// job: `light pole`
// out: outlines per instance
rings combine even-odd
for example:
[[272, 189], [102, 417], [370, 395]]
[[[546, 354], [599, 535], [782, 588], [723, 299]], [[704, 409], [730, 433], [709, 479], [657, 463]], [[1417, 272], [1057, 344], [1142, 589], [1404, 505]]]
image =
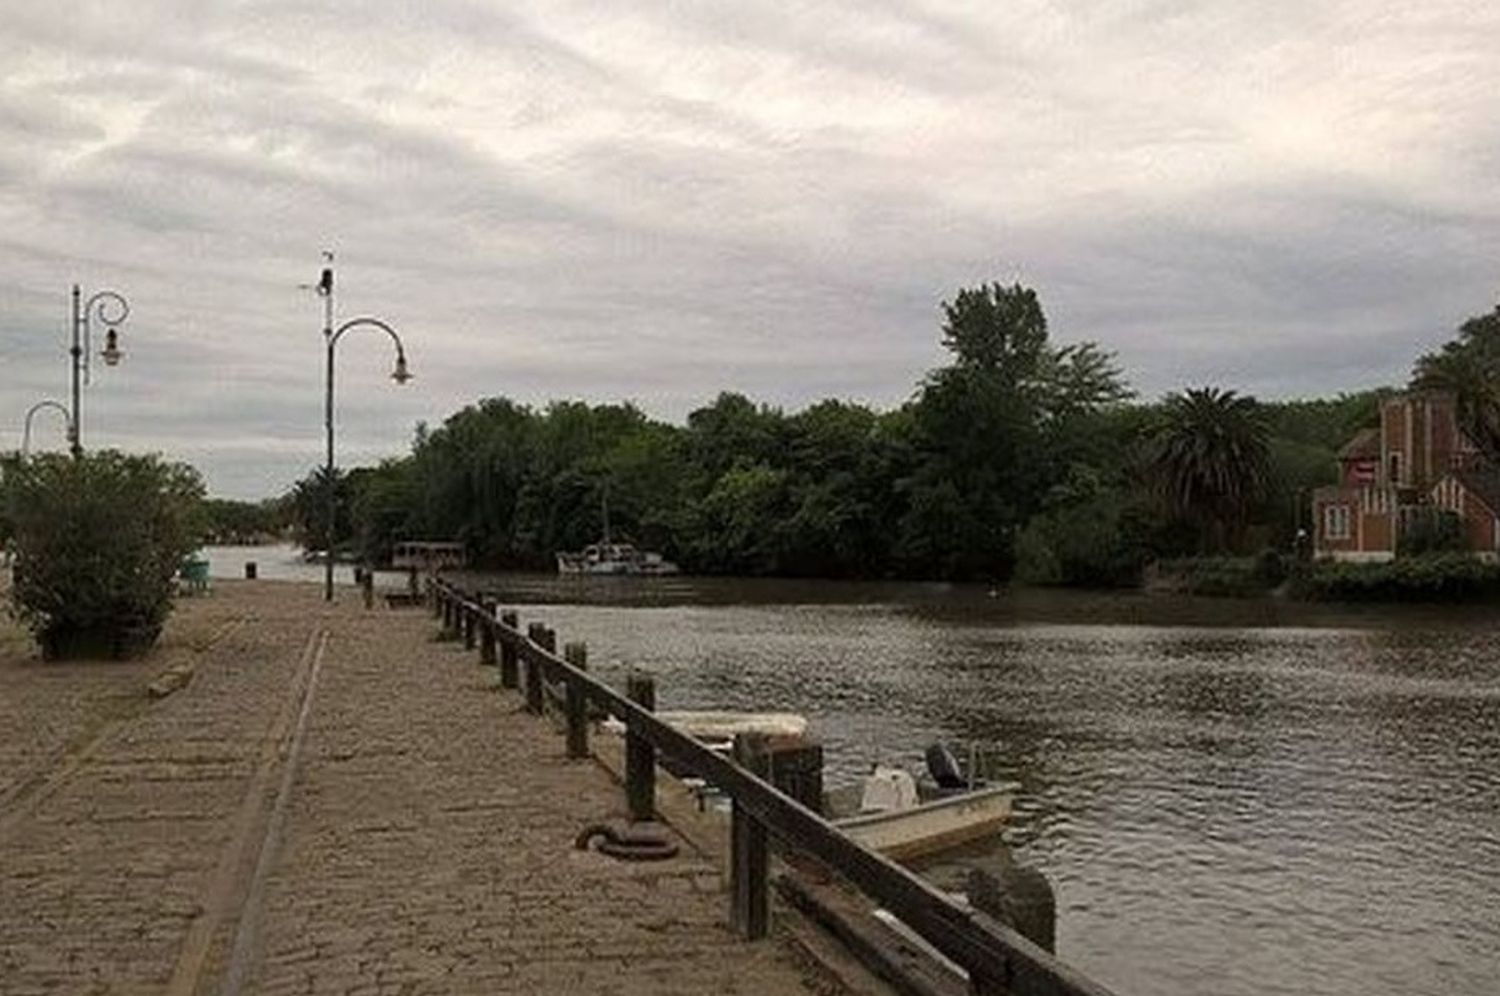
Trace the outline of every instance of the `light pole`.
[[396, 363], [391, 377], [400, 386], [411, 379], [401, 339], [391, 326], [374, 317], [360, 317], [348, 320], [334, 329], [334, 280], [330, 254], [325, 255], [330, 264], [324, 268], [316, 288], [325, 301], [325, 319], [323, 331], [326, 347], [325, 425], [327, 446], [324, 484], [327, 491], [325, 551], [325, 601], [333, 600], [334, 542], [337, 508], [335, 481], [334, 384], [335, 348], [340, 338], [348, 331], [359, 328], [378, 329], [388, 334], [396, 347]]
[[106, 326], [105, 347], [100, 354], [108, 367], [117, 365], [123, 355], [118, 347], [118, 328], [129, 316], [129, 304], [123, 296], [112, 290], [97, 291], [83, 303], [80, 287], [74, 283], [71, 292], [72, 313], [71, 332], [71, 396], [72, 404], [69, 428], [69, 438], [72, 455], [77, 458], [82, 456], [80, 396], [81, 381], [88, 382], [92, 320], [96, 318]]
[[31, 406], [25, 414], [21, 455], [23, 459], [28, 455], [33, 418], [38, 411], [47, 408], [56, 410], [63, 416], [68, 437], [71, 442], [75, 437], [72, 428], [72, 419], [68, 409], [60, 402], [50, 399], [45, 399]]

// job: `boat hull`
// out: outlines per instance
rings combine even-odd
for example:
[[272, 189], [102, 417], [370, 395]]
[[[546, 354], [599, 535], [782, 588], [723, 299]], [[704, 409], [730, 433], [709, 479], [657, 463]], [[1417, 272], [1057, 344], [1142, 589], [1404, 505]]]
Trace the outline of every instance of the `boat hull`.
[[906, 809], [864, 814], [834, 821], [835, 825], [848, 836], [867, 847], [897, 860], [907, 860], [937, 853], [998, 834], [1009, 817], [1015, 785], [998, 785], [936, 800]]

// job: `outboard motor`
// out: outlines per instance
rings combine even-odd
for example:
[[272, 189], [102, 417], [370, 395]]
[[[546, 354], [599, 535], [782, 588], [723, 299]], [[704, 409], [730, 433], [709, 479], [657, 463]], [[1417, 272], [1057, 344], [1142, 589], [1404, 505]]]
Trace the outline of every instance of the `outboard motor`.
[[925, 761], [930, 775], [939, 788], [944, 790], [963, 789], [970, 787], [968, 781], [964, 776], [957, 760], [949, 749], [940, 741], [929, 746], [925, 752]]

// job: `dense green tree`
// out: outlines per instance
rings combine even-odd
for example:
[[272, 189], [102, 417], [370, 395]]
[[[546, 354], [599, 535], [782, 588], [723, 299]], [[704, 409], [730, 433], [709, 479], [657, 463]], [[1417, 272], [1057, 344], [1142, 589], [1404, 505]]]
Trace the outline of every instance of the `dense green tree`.
[[207, 499], [203, 506], [206, 523], [206, 542], [229, 544], [261, 542], [268, 538], [279, 535], [289, 524], [283, 506], [275, 499], [255, 502], [226, 499]]
[[1129, 395], [1112, 357], [1091, 343], [1059, 348], [1050, 345], [1046, 320], [1034, 290], [993, 284], [961, 291], [944, 309], [943, 343], [955, 357], [952, 365], [932, 372], [924, 381], [913, 409], [917, 457], [915, 471], [900, 484], [908, 505], [899, 527], [895, 553], [905, 572], [932, 576], [1006, 579], [1013, 569], [1016, 533], [1041, 506], [1046, 490], [1064, 473], [1081, 438], [1076, 424]]
[[1466, 320], [1459, 328], [1458, 335], [1439, 350], [1422, 356], [1417, 362], [1413, 378], [1413, 387], [1448, 391], [1455, 395], [1459, 421], [1476, 445], [1492, 459], [1500, 459], [1500, 305], [1489, 313]]
[[1263, 414], [1254, 398], [1210, 387], [1169, 395], [1161, 408], [1161, 421], [1152, 436], [1148, 467], [1150, 481], [1166, 511], [1197, 527], [1203, 549], [1219, 550], [1232, 546], [1240, 538], [1254, 504], [1264, 495], [1269, 472], [1269, 439]]

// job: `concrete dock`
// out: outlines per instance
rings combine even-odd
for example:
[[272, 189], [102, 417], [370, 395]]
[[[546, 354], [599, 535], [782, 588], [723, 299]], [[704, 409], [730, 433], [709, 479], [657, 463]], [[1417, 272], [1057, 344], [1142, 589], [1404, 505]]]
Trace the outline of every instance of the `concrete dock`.
[[[10, 622], [0, 634], [0, 995], [87, 993], [247, 994], [252, 993], [781, 993], [846, 991], [781, 931], [754, 945], [729, 933], [719, 858], [686, 842], [678, 858], [658, 863], [622, 862], [572, 846], [581, 826], [625, 812], [620, 787], [599, 763], [566, 760], [563, 740], [457, 646], [435, 642], [431, 617], [422, 611], [364, 610], [350, 588], [329, 608], [315, 586], [270, 582], [217, 582], [210, 595], [181, 601], [159, 648], [143, 662], [44, 664]], [[189, 679], [160, 699], [145, 689], [166, 670]]]

